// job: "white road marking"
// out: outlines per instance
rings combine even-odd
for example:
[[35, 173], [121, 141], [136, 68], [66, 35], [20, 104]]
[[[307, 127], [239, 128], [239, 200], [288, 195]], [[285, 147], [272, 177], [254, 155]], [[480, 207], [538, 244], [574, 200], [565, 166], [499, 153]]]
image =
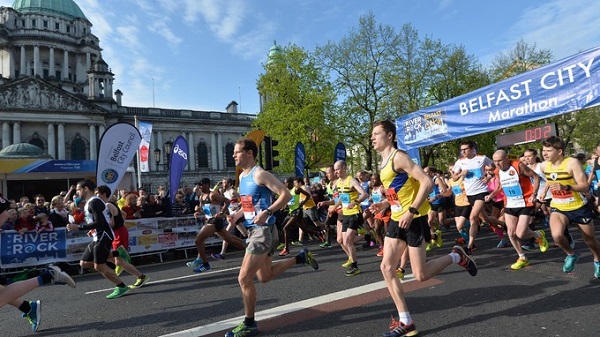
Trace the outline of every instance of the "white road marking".
[[[321, 296], [301, 301], [288, 304], [255, 313], [256, 320], [264, 320], [313, 307], [319, 305], [363, 294], [364, 293], [387, 288], [384, 281], [374, 283]], [[239, 316], [210, 324], [161, 336], [162, 337], [198, 337], [207, 335], [232, 328], [238, 325], [244, 318], [244, 316]], [[401, 282], [404, 283], [415, 281], [413, 274], [408, 274]]]

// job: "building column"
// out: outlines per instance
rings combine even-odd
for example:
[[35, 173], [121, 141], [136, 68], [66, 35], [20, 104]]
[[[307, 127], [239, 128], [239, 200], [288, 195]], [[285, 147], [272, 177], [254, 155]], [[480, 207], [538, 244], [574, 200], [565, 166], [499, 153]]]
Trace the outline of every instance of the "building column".
[[2, 148], [4, 148], [10, 145], [11, 145], [10, 138], [10, 126], [8, 122], [3, 122], [2, 127]]
[[21, 123], [19, 122], [14, 122], [13, 125], [13, 140], [12, 144], [17, 144], [21, 143], [21, 127], [20, 129]]
[[33, 56], [34, 60], [34, 76], [41, 76], [40, 71], [40, 67], [41, 69], [40, 63], [39, 46], [34, 46], [34, 51]]
[[[161, 159], [160, 163], [163, 164], [165, 164], [165, 159], [164, 161], [165, 155], [163, 144], [164, 144], [163, 140], [163, 136], [162, 131], [158, 130], [160, 131], [156, 131], [156, 145], [155, 150], [156, 148], [160, 149], [161, 153]], [[158, 172], [158, 167], [156, 169]]]
[[189, 153], [188, 164], [187, 166], [190, 171], [195, 171], [196, 167], [195, 152], [195, 144], [193, 132], [189, 132], [188, 135], [188, 139], [187, 139], [189, 146]]
[[54, 50], [54, 47], [50, 47], [49, 50], [49, 76], [54, 77], [56, 73], [55, 70]]
[[97, 158], [97, 142], [96, 127], [94, 124], [90, 124], [89, 127], [89, 131], [90, 151], [90, 160], [96, 160]]
[[88, 51], [86, 54], [86, 73], [90, 70], [91, 66], [91, 55]]
[[223, 140], [223, 136], [220, 132], [217, 134], [218, 156], [219, 170], [224, 170], [224, 153]]
[[99, 131], [98, 133], [99, 137], [98, 136], [99, 140], [101, 138], [105, 131], [105, 127], [102, 123], [100, 126], [99, 124]]
[[63, 80], [68, 80], [69, 71], [68, 67], [69, 63], [69, 58], [68, 51], [66, 50], [64, 50], [63, 56], [62, 75], [61, 73], [62, 79]]
[[20, 77], [27, 76], [28, 76], [27, 72], [26, 55], [26, 51], [25, 46], [21, 46], [20, 49], [21, 50], [20, 55]]
[[218, 170], [218, 166], [217, 149], [218, 148], [216, 140], [216, 133], [211, 133], [211, 140], [210, 138], [211, 146], [211, 166], [212, 170]]
[[64, 124], [60, 123], [58, 125], [58, 159], [60, 160], [64, 160], [66, 159], [65, 146], [65, 141]]
[[53, 124], [48, 122], [47, 126], [48, 140], [47, 138], [48, 144], [48, 154], [52, 156], [54, 160], [55, 158], [56, 160], [56, 152], [55, 133], [55, 129]]

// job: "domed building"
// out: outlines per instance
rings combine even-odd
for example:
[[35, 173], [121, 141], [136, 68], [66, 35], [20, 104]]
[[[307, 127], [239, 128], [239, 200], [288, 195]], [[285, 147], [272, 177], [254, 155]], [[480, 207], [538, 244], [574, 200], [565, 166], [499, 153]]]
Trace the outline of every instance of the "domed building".
[[[61, 172], [48, 172], [13, 170], [15, 165], [3, 165], [0, 157], [0, 193], [11, 198], [40, 193], [50, 196], [81, 178], [96, 175], [87, 168], [95, 166], [99, 139], [108, 127], [119, 122], [135, 123], [135, 118], [152, 124], [150, 172], [142, 173], [141, 180], [143, 189], [154, 191], [158, 185], [165, 185], [168, 178], [164, 167], [169, 158], [164, 146], [180, 135], [185, 136], [190, 148], [189, 160], [181, 184], [190, 185], [203, 175], [216, 180], [235, 174], [235, 164], [232, 157], [235, 140], [250, 131], [254, 115], [238, 113], [235, 100], [228, 104], [224, 111], [203, 111], [124, 106], [122, 102], [123, 92], [113, 89], [114, 75], [103, 57], [99, 39], [92, 32], [92, 24], [73, 0], [15, 0], [12, 7], [0, 7], [0, 119], [1, 131], [0, 148], [4, 149], [14, 144], [27, 143], [37, 146], [52, 160], [63, 166], [78, 167], [83, 169]], [[35, 182], [45, 181], [47, 190], [31, 189]], [[135, 180], [124, 182], [128, 188], [134, 188]]]

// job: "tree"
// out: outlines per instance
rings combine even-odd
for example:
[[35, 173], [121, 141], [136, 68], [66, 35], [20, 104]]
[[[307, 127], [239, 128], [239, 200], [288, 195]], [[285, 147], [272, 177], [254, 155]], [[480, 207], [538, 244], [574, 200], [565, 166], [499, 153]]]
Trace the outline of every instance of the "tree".
[[390, 70], [390, 62], [393, 55], [391, 50], [396, 48], [399, 41], [392, 26], [377, 24], [373, 14], [369, 13], [360, 17], [358, 29], [351, 29], [348, 35], [344, 37], [338, 42], [329, 42], [325, 45], [317, 48], [316, 55], [321, 65], [335, 75], [334, 85], [335, 91], [341, 101], [336, 114], [332, 115], [331, 121], [336, 127], [347, 147], [363, 149], [365, 156], [359, 156], [365, 159], [364, 168], [371, 170], [373, 166], [374, 153], [370, 143], [370, 134], [373, 123], [378, 119], [392, 116], [389, 110], [384, 109], [391, 93], [386, 87], [385, 76]]
[[266, 99], [262, 110], [256, 118], [254, 126], [261, 129], [278, 142], [280, 165], [277, 171], [286, 172], [294, 172], [294, 150], [297, 142], [301, 142], [305, 145], [306, 153], [306, 163], [308, 167], [315, 168], [330, 162], [335, 144], [334, 138], [335, 130], [328, 121], [335, 99], [332, 86], [323, 70], [317, 66], [312, 56], [302, 48], [295, 45], [289, 45], [281, 49], [280, 53], [273, 55], [273, 59], [264, 66], [265, 72], [258, 77], [257, 84], [259, 92]]

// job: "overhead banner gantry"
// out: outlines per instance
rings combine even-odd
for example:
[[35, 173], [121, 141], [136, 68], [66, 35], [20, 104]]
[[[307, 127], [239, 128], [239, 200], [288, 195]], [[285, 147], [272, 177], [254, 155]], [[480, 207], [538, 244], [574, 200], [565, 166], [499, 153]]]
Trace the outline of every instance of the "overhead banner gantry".
[[595, 106], [600, 104], [600, 46], [493, 84], [396, 119], [398, 148], [405, 150], [409, 150], [484, 133], [528, 122], [555, 116]]

